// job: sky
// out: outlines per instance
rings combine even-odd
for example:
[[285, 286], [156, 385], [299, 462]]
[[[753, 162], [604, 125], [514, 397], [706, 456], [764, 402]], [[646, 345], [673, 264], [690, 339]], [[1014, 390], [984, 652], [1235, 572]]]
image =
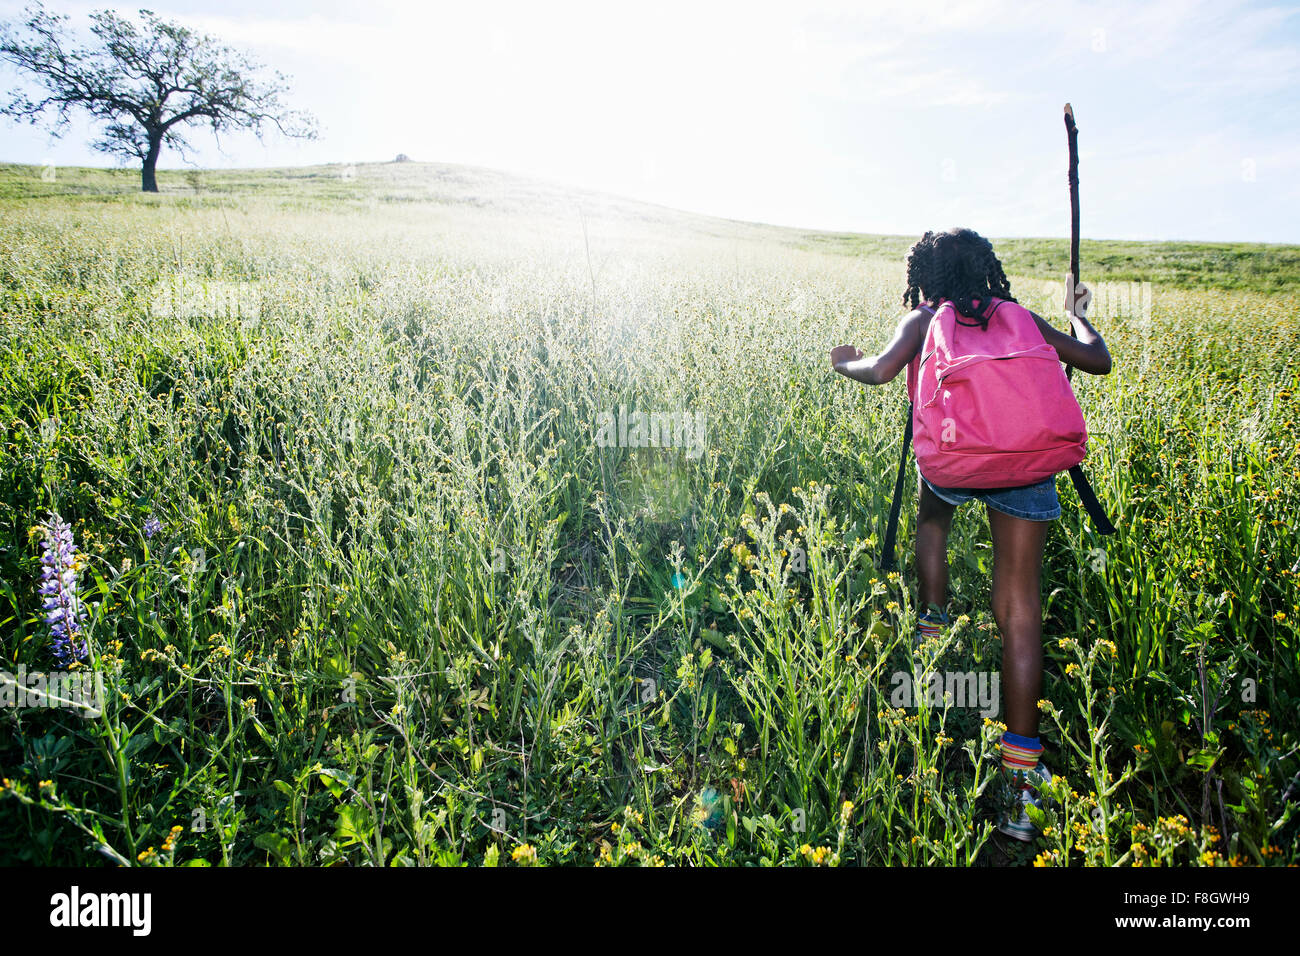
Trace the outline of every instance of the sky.
[[[733, 219], [821, 229], [907, 235], [964, 224], [992, 237], [1069, 235], [1063, 104], [1072, 102], [1079, 127], [1082, 232], [1085, 238], [1300, 242], [1300, 99], [1300, 4], [1189, 0], [1138, 2], [820, 2], [563, 2], [280, 2], [151, 0], [148, 8], [238, 48], [291, 77], [290, 104], [316, 115], [322, 134], [313, 142], [239, 135], [217, 142], [196, 129], [191, 164], [207, 168], [387, 161], [402, 152], [417, 160], [485, 166]], [[78, 123], [60, 140], [0, 117], [0, 161], [61, 165], [111, 165], [116, 161], [89, 149], [93, 128]], [[107, 4], [46, 3], [84, 29], [87, 14]], [[15, 21], [25, 4], [0, 0], [0, 19]], [[18, 73], [2, 65], [0, 91], [23, 84]], [[164, 153], [160, 168], [187, 168], [176, 153]]]

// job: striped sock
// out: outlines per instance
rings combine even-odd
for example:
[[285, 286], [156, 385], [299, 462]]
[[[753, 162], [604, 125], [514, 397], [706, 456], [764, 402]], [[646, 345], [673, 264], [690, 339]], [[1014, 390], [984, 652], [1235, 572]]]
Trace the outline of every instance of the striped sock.
[[939, 636], [942, 632], [943, 627], [949, 623], [948, 616], [932, 604], [929, 611], [918, 618], [916, 639], [919, 643]]
[[1026, 737], [1009, 732], [1003, 734], [1000, 741], [1001, 761], [1003, 770], [1010, 778], [1014, 786], [1024, 790], [1028, 785], [1028, 776], [1036, 768], [1043, 750], [1038, 737]]

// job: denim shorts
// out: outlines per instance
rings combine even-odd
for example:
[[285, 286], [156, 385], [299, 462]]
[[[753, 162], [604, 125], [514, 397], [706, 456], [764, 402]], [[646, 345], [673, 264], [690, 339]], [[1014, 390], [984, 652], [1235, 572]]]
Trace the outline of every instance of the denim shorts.
[[1037, 521], [1049, 521], [1060, 517], [1061, 509], [1053, 476], [1031, 485], [1017, 487], [993, 489], [951, 489], [935, 486], [921, 476], [922, 480], [938, 498], [951, 505], [956, 506], [972, 500], [982, 500], [988, 507], [1013, 517]]

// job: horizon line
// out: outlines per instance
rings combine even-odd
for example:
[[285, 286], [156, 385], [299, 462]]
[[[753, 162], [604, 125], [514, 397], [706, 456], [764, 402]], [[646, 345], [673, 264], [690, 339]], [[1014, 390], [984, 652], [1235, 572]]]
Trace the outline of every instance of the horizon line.
[[[740, 219], [672, 206], [623, 194], [525, 172], [470, 163], [408, 158], [404, 160], [351, 160], [295, 165], [276, 164], [261, 166], [204, 167], [196, 166], [157, 166], [157, 172], [247, 172], [321, 168], [343, 166], [436, 165], [481, 170], [506, 176], [585, 192], [666, 210], [683, 215], [696, 216], [723, 222], [844, 237], [912, 238], [916, 233], [856, 231]], [[1300, 242], [1190, 238], [1125, 238], [1081, 236], [1081, 242], [1122, 243], [1171, 243], [1213, 245], [1250, 245], [1300, 249]], [[47, 165], [64, 168], [139, 175], [139, 169], [129, 166], [104, 166], [30, 163], [0, 160], [0, 166], [23, 166], [38, 170]], [[980, 232], [988, 240], [1070, 241], [1069, 235], [1002, 235]], [[44, 197], [1, 197], [6, 200]]]

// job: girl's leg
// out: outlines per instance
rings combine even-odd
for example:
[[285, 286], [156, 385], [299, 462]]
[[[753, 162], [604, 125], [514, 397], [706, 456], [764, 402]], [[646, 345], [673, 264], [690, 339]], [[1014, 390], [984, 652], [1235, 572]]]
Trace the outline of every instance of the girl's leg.
[[1018, 519], [989, 507], [988, 518], [992, 536], [994, 559], [991, 603], [994, 616], [1003, 640], [1002, 682], [1007, 729], [1012, 733], [1026, 738], [1037, 738], [1042, 681], [1041, 590], [1041, 569], [1048, 522]]
[[918, 580], [918, 609], [923, 614], [931, 603], [941, 608], [946, 607], [948, 586], [947, 541], [955, 507], [939, 499], [922, 480], [920, 488], [916, 543], [916, 564]]

